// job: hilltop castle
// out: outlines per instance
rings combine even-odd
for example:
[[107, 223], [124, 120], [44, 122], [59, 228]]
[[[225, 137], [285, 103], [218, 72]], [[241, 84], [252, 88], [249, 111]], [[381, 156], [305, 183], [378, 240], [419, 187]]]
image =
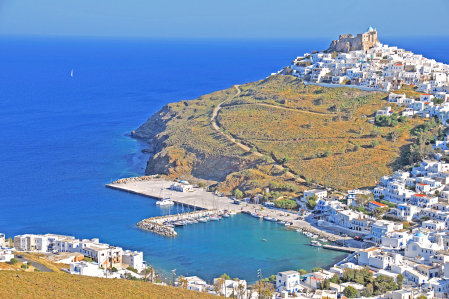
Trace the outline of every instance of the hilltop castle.
[[347, 52], [357, 50], [363, 50], [365, 51], [371, 48], [377, 43], [379, 42], [377, 35], [377, 30], [370, 26], [364, 34], [358, 34], [355, 38], [352, 34], [346, 35], [340, 35], [338, 40], [333, 40], [330, 45], [328, 51]]

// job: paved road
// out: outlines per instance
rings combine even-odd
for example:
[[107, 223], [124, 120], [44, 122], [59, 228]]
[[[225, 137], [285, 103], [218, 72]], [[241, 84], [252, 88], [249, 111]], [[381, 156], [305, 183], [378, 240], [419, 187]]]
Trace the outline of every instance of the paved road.
[[24, 262], [31, 262], [33, 267], [38, 269], [42, 272], [52, 272], [54, 271], [48, 268], [43, 265], [31, 260], [23, 258], [18, 258], [20, 257], [16, 256], [15, 257], [18, 261], [23, 263]]

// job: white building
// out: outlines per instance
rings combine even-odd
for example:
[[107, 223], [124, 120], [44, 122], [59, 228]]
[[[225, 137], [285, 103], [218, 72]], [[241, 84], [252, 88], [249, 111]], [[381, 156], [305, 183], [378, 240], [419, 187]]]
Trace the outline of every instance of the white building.
[[193, 188], [193, 186], [189, 184], [178, 184], [174, 183], [170, 186], [170, 190], [181, 192], [190, 192], [194, 191]]
[[326, 190], [314, 189], [312, 190], [310, 190], [304, 191], [303, 200], [305, 200], [308, 198], [306, 197], [311, 197], [315, 195], [320, 200], [321, 200], [327, 197], [327, 192]]
[[122, 263], [126, 264], [135, 269], [139, 272], [146, 268], [145, 267], [143, 259], [143, 252], [135, 251], [125, 250], [122, 255]]
[[[244, 298], [246, 298], [248, 294], [247, 285], [247, 284], [246, 280], [224, 280], [221, 288], [219, 291], [219, 293], [226, 297], [231, 297], [236, 295], [237, 294]], [[214, 278], [214, 284], [216, 284], [218, 280], [218, 278]]]
[[430, 242], [427, 236], [420, 232], [419, 232], [407, 243], [404, 254], [406, 257], [415, 258], [418, 256], [423, 258], [427, 261], [429, 261], [430, 257], [438, 253], [439, 251], [444, 249], [442, 237], [438, 240], [440, 244]]
[[14, 259], [14, 254], [13, 250], [9, 249], [0, 249], [0, 262], [9, 262], [13, 257]]
[[292, 293], [302, 289], [303, 288], [300, 284], [300, 276], [299, 272], [295, 271], [284, 271], [286, 272], [281, 272], [277, 273], [276, 280], [276, 292], [288, 291], [288, 292]]

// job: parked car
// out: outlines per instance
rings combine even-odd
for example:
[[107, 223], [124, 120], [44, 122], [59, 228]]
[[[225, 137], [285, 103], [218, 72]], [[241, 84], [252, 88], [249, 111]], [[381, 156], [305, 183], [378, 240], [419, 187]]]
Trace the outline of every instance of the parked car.
[[16, 257], [20, 258], [24, 258], [24, 256], [23, 255], [19, 255]]

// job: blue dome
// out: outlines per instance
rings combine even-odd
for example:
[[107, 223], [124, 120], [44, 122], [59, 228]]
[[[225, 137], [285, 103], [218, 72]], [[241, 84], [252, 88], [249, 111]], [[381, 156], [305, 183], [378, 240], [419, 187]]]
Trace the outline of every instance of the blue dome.
[[416, 234], [415, 237], [425, 237], [425, 235], [420, 232]]
[[375, 31], [374, 30], [371, 26], [366, 30], [369, 32]]

